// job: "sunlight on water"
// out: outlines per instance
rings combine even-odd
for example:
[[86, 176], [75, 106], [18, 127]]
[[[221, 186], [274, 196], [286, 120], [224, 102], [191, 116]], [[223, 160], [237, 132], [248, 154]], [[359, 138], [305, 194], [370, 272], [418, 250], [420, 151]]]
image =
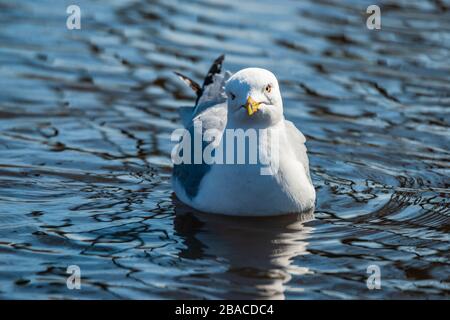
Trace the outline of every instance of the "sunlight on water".
[[[68, 1], [15, 1], [0, 4], [0, 298], [265, 298], [269, 299], [364, 298], [448, 298], [449, 288], [450, 211], [449, 205], [450, 7], [446, 1], [382, 1], [382, 30], [367, 30], [365, 10], [371, 1], [198, 1], [78, 1], [82, 14], [82, 30], [67, 30], [65, 23]], [[286, 116], [306, 135], [313, 181], [318, 194], [314, 216], [238, 220], [190, 212], [171, 197], [170, 133], [181, 125], [176, 108], [194, 103], [194, 95], [171, 73], [178, 70], [200, 81], [214, 58], [225, 52], [225, 68], [234, 71], [254, 65], [272, 70], [280, 81]], [[68, 265], [81, 267], [82, 290], [69, 290], [66, 286]], [[368, 265], [380, 266], [382, 290], [367, 290]]]

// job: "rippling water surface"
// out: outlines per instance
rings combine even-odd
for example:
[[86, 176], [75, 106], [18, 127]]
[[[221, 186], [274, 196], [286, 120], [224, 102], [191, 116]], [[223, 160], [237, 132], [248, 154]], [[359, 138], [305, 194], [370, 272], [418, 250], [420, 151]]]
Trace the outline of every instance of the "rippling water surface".
[[[448, 298], [450, 294], [449, 252], [450, 246], [449, 172], [450, 68], [450, 3], [445, 1], [376, 1], [382, 10], [382, 30], [367, 30], [365, 9], [375, 1], [249, 1], [229, 0], [207, 1], [77, 1], [82, 11], [82, 30], [66, 30], [66, 8], [72, 1], [4, 1], [0, 3], [0, 298], [284, 298], [288, 299], [373, 298]], [[318, 193], [316, 211], [296, 218], [240, 219], [192, 213], [173, 199], [170, 183], [170, 133], [181, 126], [176, 108], [194, 103], [193, 94], [171, 73], [174, 69], [201, 80], [212, 60], [222, 53], [226, 54], [225, 68], [234, 71], [253, 65], [272, 70], [280, 80], [286, 115], [307, 135], [313, 182]], [[82, 273], [82, 290], [66, 289], [67, 266], [79, 265]], [[376, 264], [381, 270], [381, 290], [367, 290], [367, 266]]]

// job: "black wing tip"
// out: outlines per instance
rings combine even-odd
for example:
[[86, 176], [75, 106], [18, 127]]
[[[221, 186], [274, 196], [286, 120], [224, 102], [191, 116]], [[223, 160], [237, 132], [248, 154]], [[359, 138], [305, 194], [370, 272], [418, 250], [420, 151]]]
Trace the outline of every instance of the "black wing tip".
[[214, 63], [220, 64], [218, 63], [222, 64], [225, 58], [225, 54], [221, 54], [218, 58], [215, 59]]
[[225, 54], [221, 54], [220, 56], [215, 59], [208, 72], [201, 87], [197, 82], [186, 76], [176, 71], [173, 71], [175, 75], [176, 75], [184, 82], [195, 92], [197, 96], [196, 102], [196, 106], [202, 94], [205, 87], [213, 82], [214, 75], [221, 72], [223, 62], [225, 58]]
[[201, 92], [202, 90], [200, 86], [197, 82], [186, 76], [176, 71], [173, 71], [175, 75], [176, 75], [192, 89], [197, 95], [197, 96], [201, 95]]
[[184, 77], [185, 78], [187, 77], [182, 74], [176, 71], [173, 71], [174, 74], [184, 81]]
[[213, 83], [213, 79], [214, 75], [220, 73], [221, 71], [223, 62], [225, 58], [225, 54], [221, 54], [220, 56], [215, 59], [208, 72], [206, 76], [203, 85], [202, 89], [203, 88], [208, 85], [212, 83]]
[[215, 59], [211, 67], [210, 68], [209, 72], [220, 73], [221, 71], [222, 65], [225, 58], [225, 54], [221, 54], [220, 56]]

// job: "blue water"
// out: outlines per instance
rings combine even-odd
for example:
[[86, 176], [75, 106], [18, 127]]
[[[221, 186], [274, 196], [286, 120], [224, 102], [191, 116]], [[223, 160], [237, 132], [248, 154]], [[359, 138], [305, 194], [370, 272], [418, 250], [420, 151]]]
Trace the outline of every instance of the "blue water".
[[[450, 64], [450, 3], [446, 1], [376, 1], [382, 12], [382, 30], [367, 30], [365, 9], [374, 1], [234, 1], [76, 1], [82, 10], [81, 30], [66, 30], [66, 8], [72, 1], [42, 1], [9, 1], [0, 3], [0, 298], [24, 299], [161, 298], [213, 299], [217, 298], [336, 299], [449, 298], [450, 289], [449, 256], [450, 242], [449, 176]], [[299, 216], [262, 219], [237, 219], [194, 213], [174, 200], [171, 188], [170, 133], [181, 125], [176, 108], [195, 103], [194, 94], [171, 73], [177, 70], [201, 81], [210, 64], [220, 53], [226, 53], [225, 68], [234, 71], [254, 65], [274, 71], [280, 81], [286, 116], [307, 136], [312, 178], [318, 194], [315, 212]], [[66, 283], [70, 264], [81, 268], [81, 290], [68, 290]], [[381, 268], [381, 290], [369, 290], [366, 284], [370, 264]]]

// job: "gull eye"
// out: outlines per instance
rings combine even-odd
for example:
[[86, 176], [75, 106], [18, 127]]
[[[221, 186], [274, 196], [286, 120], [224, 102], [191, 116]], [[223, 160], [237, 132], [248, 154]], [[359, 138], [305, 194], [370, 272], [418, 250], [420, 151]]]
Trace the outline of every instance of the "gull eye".
[[265, 88], [265, 92], [270, 93], [272, 89], [272, 87], [269, 83]]
[[236, 97], [236, 95], [231, 92], [229, 92], [229, 94], [232, 100], [234, 100]]

